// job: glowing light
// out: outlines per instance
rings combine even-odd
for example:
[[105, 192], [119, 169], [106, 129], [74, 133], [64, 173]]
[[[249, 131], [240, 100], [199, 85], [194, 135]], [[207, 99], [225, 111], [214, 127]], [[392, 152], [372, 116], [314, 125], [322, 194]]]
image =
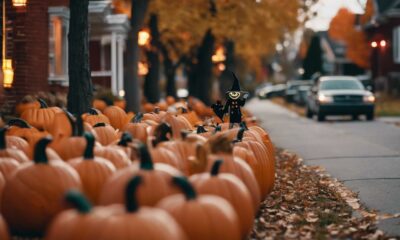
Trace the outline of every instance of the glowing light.
[[216, 50], [215, 54], [212, 57], [212, 62], [216, 63], [225, 61], [226, 59], [225, 52], [223, 47], [218, 47]]
[[151, 37], [149, 32], [146, 30], [141, 30], [140, 32], [139, 30], [138, 37], [138, 42], [139, 46], [144, 46], [148, 44], [150, 40]]
[[380, 43], [381, 48], [382, 47], [386, 47], [387, 44], [385, 40], [381, 40]]
[[2, 67], [3, 73], [3, 87], [6, 88], [11, 88], [13, 83], [14, 77], [14, 71], [12, 67], [12, 60], [10, 59], [3, 59], [3, 63]]
[[12, 0], [12, 3], [14, 7], [26, 7], [27, 3], [27, 0]]
[[373, 41], [372, 43], [371, 41], [371, 46], [372, 48], [376, 48], [378, 45], [379, 44], [375, 41]]
[[123, 90], [119, 90], [119, 95], [120, 97], [124, 97], [125, 95], [125, 91]]
[[138, 72], [139, 76], [143, 76], [147, 75], [149, 71], [147, 63], [141, 62], [139, 62], [138, 65]]
[[222, 70], [223, 72], [226, 68], [225, 64], [221, 63], [219, 63], [218, 66], [218, 70], [222, 72]]

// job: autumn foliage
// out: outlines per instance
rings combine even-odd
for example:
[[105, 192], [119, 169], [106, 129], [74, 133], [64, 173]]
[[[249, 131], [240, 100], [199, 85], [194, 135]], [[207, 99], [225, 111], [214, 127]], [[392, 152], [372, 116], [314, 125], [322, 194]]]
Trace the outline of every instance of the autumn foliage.
[[[334, 40], [343, 42], [347, 46], [347, 50], [346, 55], [351, 60], [357, 65], [362, 68], [369, 68], [369, 62], [370, 50], [367, 39], [365, 34], [361, 28], [357, 28], [356, 23], [356, 14], [352, 13], [352, 12], [345, 8], [341, 8], [338, 12], [336, 16], [332, 20], [329, 30], [329, 36]], [[366, 14], [361, 18], [361, 23], [367, 21], [368, 15], [372, 14], [371, 3], [367, 4]]]

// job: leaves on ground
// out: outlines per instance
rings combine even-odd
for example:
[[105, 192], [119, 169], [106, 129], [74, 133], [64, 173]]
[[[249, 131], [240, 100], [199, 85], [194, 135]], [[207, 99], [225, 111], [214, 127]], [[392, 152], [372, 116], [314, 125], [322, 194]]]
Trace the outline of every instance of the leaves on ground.
[[324, 168], [317, 166], [310, 166], [304, 165], [302, 159], [287, 151], [279, 150], [277, 156], [276, 167], [276, 184], [274, 190], [262, 204], [259, 211], [250, 239], [391, 239], [380, 230], [376, 228], [376, 224], [378, 220], [390, 218], [400, 217], [400, 214], [382, 214], [380, 215], [375, 212], [367, 210], [361, 205], [357, 195], [348, 189], [336, 179], [327, 174]]

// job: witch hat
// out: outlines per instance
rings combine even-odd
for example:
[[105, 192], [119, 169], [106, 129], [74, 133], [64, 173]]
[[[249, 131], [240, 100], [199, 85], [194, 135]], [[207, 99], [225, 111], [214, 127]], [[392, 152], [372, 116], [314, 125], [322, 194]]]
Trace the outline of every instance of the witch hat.
[[232, 73], [234, 80], [232, 87], [230, 91], [241, 91], [239, 81], [235, 74], [232, 72]]

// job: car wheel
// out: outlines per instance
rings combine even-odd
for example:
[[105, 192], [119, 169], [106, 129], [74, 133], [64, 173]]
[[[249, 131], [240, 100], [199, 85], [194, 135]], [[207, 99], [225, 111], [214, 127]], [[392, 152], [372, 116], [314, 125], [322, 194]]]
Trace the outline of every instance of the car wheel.
[[313, 113], [309, 107], [307, 105], [306, 112], [306, 117], [308, 118], [312, 118], [313, 117]]
[[370, 112], [366, 114], [366, 118], [368, 121], [372, 121], [374, 118], [374, 113], [372, 112]]
[[320, 122], [324, 121], [325, 119], [325, 115], [319, 112], [318, 112], [317, 116], [317, 120]]
[[359, 119], [359, 116], [357, 115], [352, 115], [352, 120], [356, 121], [357, 120]]

